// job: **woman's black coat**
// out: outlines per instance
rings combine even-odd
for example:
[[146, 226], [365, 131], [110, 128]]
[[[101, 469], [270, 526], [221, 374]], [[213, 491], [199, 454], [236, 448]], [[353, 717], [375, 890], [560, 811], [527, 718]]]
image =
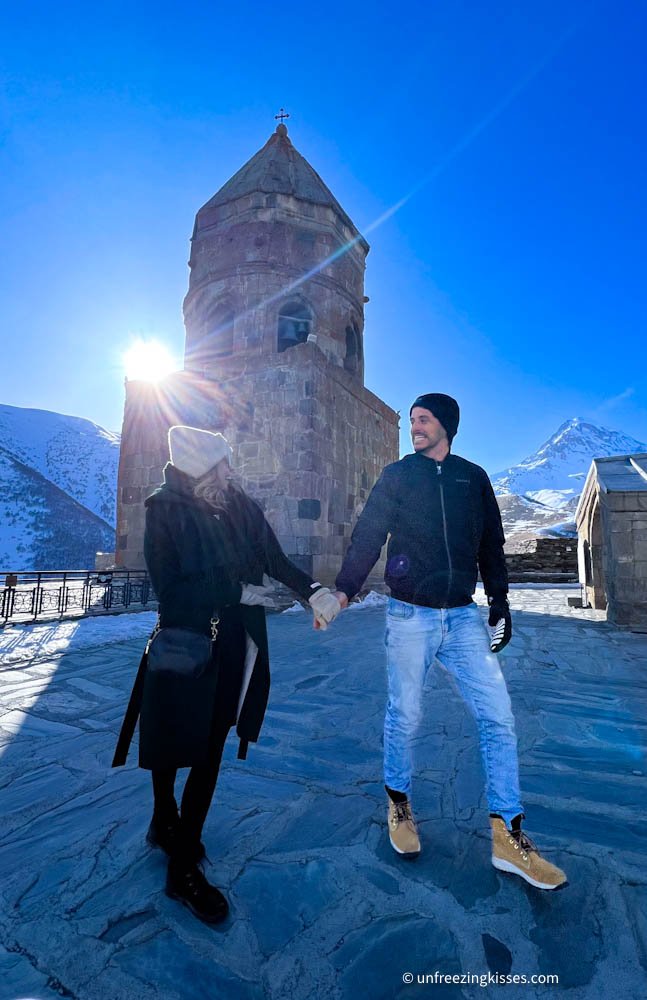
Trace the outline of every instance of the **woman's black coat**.
[[[239, 614], [246, 632], [259, 649], [249, 683], [235, 726], [240, 740], [239, 757], [245, 758], [247, 743], [257, 741], [267, 705], [270, 684], [269, 657], [264, 607], [240, 605], [241, 583], [261, 584], [264, 572], [306, 599], [312, 595], [312, 578], [295, 566], [283, 552], [260, 507], [241, 490], [233, 489], [225, 510], [218, 511], [193, 495], [193, 481], [169, 463], [164, 470], [165, 483], [146, 500], [146, 523], [144, 553], [153, 588], [159, 600], [160, 627], [183, 627], [209, 634], [211, 617]], [[124, 763], [137, 716], [141, 711], [139, 762], [143, 768], [180, 767], [204, 762], [207, 751], [202, 720], [212, 714], [215, 676], [212, 670], [197, 681], [187, 681], [168, 674], [147, 674], [144, 655], [133, 691], [113, 762], [114, 767]], [[228, 650], [222, 647], [222, 635], [216, 660], [227, 666]], [[229, 664], [242, 674], [241, 663]], [[235, 656], [244, 655], [239, 644]]]

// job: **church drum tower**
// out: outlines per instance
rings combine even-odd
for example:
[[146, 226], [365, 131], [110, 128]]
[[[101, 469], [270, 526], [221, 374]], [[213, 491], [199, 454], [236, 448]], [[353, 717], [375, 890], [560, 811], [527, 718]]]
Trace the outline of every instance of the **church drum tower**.
[[[322, 582], [331, 585], [342, 561], [353, 524], [382, 468], [398, 458], [398, 415], [364, 386], [364, 271], [368, 245], [319, 176], [293, 146], [281, 122], [266, 144], [197, 212], [192, 240], [189, 289], [184, 302], [186, 337], [184, 369], [155, 384], [127, 380], [119, 472], [116, 564], [130, 569], [143, 568], [144, 499], [160, 482], [168, 454], [166, 435], [171, 424], [184, 423], [224, 433], [234, 449], [234, 466], [246, 491], [260, 502], [287, 555]], [[378, 582], [382, 567], [378, 565], [369, 579]]]

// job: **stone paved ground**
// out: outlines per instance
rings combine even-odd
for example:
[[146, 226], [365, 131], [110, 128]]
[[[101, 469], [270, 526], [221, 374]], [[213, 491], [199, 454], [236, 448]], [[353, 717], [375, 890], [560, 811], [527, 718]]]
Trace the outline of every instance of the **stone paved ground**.
[[[232, 917], [218, 929], [208, 928], [163, 894], [164, 860], [143, 843], [150, 810], [148, 776], [132, 765], [111, 772], [109, 759], [143, 638], [103, 644], [99, 625], [95, 644], [76, 646], [72, 635], [65, 653], [11, 665], [0, 672], [1, 812], [0, 999], [65, 997], [81, 1000], [170, 1000], [355, 998], [484, 997], [497, 986], [418, 984], [424, 973], [558, 975], [559, 986], [508, 985], [505, 997], [630, 998], [645, 996], [647, 983], [646, 738], [647, 718], [647, 637], [616, 630], [597, 612], [567, 609], [564, 590], [514, 590], [515, 635], [503, 658], [518, 728], [527, 827], [547, 855], [567, 870], [571, 884], [559, 893], [543, 893], [492, 868], [475, 728], [442, 671], [430, 677], [424, 724], [417, 745], [415, 802], [425, 849], [419, 859], [408, 863], [391, 852], [385, 832], [380, 750], [384, 694], [383, 608], [348, 611], [326, 633], [313, 633], [306, 613], [269, 618], [274, 682], [262, 743], [251, 748], [248, 762], [237, 762], [232, 740], [206, 830], [211, 878], [229, 894]], [[140, 615], [142, 637], [150, 625], [150, 616]]]

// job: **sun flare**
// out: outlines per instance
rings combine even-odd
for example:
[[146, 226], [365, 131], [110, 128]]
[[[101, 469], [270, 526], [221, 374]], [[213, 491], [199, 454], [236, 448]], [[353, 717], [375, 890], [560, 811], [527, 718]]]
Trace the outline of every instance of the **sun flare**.
[[154, 340], [138, 340], [124, 353], [124, 367], [128, 380], [141, 380], [151, 382], [157, 382], [177, 369], [177, 364], [170, 352], [165, 346]]

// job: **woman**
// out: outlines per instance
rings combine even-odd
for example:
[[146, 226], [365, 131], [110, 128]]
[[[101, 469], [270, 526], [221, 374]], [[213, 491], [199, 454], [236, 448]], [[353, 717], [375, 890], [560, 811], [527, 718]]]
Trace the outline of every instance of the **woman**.
[[[168, 435], [171, 461], [164, 468], [164, 484], [146, 500], [145, 559], [159, 605], [159, 629], [185, 629], [211, 637], [213, 627], [217, 633], [208, 667], [197, 679], [166, 670], [147, 670], [147, 653], [142, 659], [112, 766], [123, 765], [138, 713], [140, 717], [139, 765], [152, 771], [154, 810], [146, 840], [169, 854], [166, 894], [185, 903], [197, 917], [211, 924], [223, 919], [228, 911], [227, 900], [205, 877], [198, 864], [204, 856], [201, 834], [215, 788], [225, 740], [234, 724], [240, 740], [238, 758], [245, 759], [248, 743], [258, 739], [269, 695], [269, 659], [264, 606], [274, 606], [270, 587], [264, 586], [264, 573], [280, 581], [312, 605], [317, 627], [325, 627], [341, 610], [336, 597], [287, 559], [259, 506], [231, 481], [231, 449], [223, 435], [185, 426], [172, 426]], [[179, 812], [174, 791], [177, 768], [190, 766]]]

